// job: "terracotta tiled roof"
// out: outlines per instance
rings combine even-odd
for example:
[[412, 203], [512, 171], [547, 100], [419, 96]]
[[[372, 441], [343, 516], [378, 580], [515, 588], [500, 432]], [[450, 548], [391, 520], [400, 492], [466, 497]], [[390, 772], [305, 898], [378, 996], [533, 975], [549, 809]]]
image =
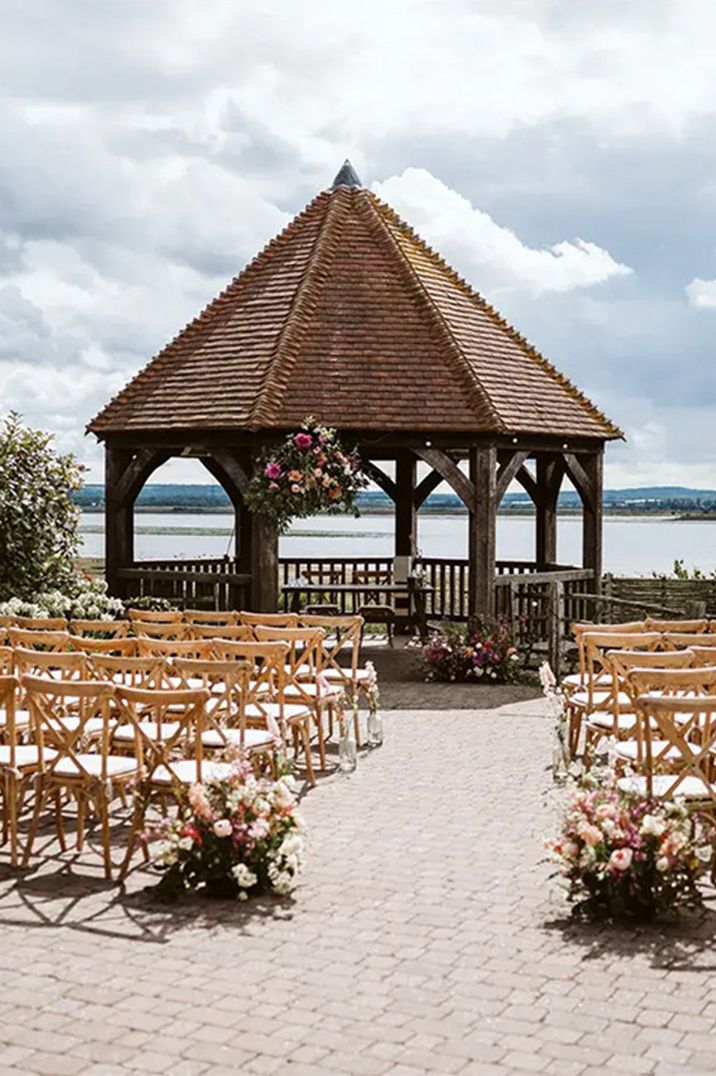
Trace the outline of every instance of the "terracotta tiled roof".
[[343, 428], [552, 434], [607, 439], [622, 433], [479, 296], [388, 207], [368, 191], [352, 183], [338, 185], [318, 195], [193, 322], [184, 328], [88, 426], [97, 434], [129, 430], [281, 428], [295, 426], [310, 413], [323, 422]]

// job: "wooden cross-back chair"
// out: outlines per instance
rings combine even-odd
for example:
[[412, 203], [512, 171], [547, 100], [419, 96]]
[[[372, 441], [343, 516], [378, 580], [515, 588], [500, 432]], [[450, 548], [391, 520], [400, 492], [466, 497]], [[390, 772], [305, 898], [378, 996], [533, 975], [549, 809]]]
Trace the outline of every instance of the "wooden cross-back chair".
[[585, 687], [586, 677], [586, 665], [583, 641], [583, 636], [587, 633], [597, 633], [604, 634], [613, 632], [621, 635], [633, 633], [640, 633], [646, 630], [646, 620], [641, 620], [616, 624], [607, 624], [583, 622], [576, 622], [571, 625], [571, 631], [577, 647], [578, 663], [578, 672], [564, 677], [561, 682], [563, 687], [568, 691], [577, 690]]
[[117, 685], [153, 689], [167, 688], [167, 666], [166, 659], [155, 655], [142, 657], [105, 654], [93, 654], [88, 657], [92, 678]]
[[[100, 823], [105, 878], [112, 877], [109, 818], [110, 806], [116, 792], [139, 777], [139, 764], [135, 757], [112, 755], [110, 751], [111, 728], [110, 703], [114, 689], [106, 683], [91, 681], [50, 681], [25, 675], [22, 682], [30, 710], [35, 738], [39, 751], [39, 781], [28, 839], [23, 860], [24, 867], [29, 863], [43, 809], [50, 801], [54, 802], [56, 830], [62, 852], [67, 848], [62, 816], [64, 791], [77, 802], [77, 847], [80, 852], [83, 846], [87, 808], [93, 808]], [[70, 699], [79, 701], [75, 721], [70, 725], [63, 719]], [[97, 744], [97, 750], [88, 750], [89, 740]]]
[[28, 631], [68, 631], [68, 622], [66, 618], [62, 617], [47, 618], [39, 617], [32, 617], [16, 616], [16, 627]]
[[699, 665], [712, 665], [716, 666], [716, 636], [714, 636], [714, 645], [706, 646], [695, 645], [689, 648], [694, 656], [694, 664]]
[[[637, 719], [635, 713], [636, 699], [641, 692], [635, 688], [630, 677], [631, 672], [636, 669], [682, 669], [694, 665], [694, 654], [688, 650], [674, 651], [670, 652], [646, 650], [610, 650], [605, 653], [606, 662], [611, 670], [612, 682], [620, 688], [616, 696], [616, 704], [610, 709], [599, 710], [586, 715], [584, 721], [587, 744], [593, 744], [596, 739], [610, 735], [619, 739], [633, 736]], [[622, 691], [629, 697], [629, 703], [626, 707], [619, 705], [619, 696]]]
[[324, 657], [323, 648], [325, 630], [311, 627], [281, 628], [276, 627], [256, 626], [254, 630], [258, 642], [284, 642], [288, 647], [286, 667], [285, 694], [287, 701], [295, 702], [310, 709], [317, 738], [321, 771], [326, 772], [325, 732], [323, 718], [325, 710], [332, 727], [334, 713], [342, 704], [343, 689], [341, 685], [331, 684], [322, 677]]
[[13, 615], [2, 615], [0, 618], [0, 628], [6, 629], [11, 627], [16, 626], [16, 617]]
[[120, 722], [118, 732], [126, 728], [134, 737], [134, 751], [143, 775], [136, 795], [127, 850], [120, 872], [120, 880], [126, 876], [135, 847], [141, 842], [147, 809], [153, 799], [159, 798], [165, 811], [167, 798], [171, 797], [181, 804], [192, 785], [214, 780], [224, 780], [231, 775], [231, 764], [204, 759], [203, 740], [206, 704], [209, 698], [209, 690], [149, 690], [127, 687], [115, 687]]
[[310, 729], [313, 718], [313, 709], [298, 700], [286, 698], [287, 676], [286, 672], [289, 654], [289, 643], [266, 641], [240, 642], [226, 640], [215, 640], [214, 651], [216, 658], [250, 663], [252, 673], [244, 686], [241, 699], [242, 718], [247, 728], [267, 729], [273, 737], [287, 743], [290, 735], [293, 740], [294, 754], [303, 753], [307, 779], [312, 787], [315, 783], [311, 747]]
[[286, 628], [298, 626], [298, 614], [294, 613], [255, 613], [243, 611], [238, 613], [238, 619], [239, 623], [251, 627], [262, 626]]
[[139, 656], [157, 656], [169, 658], [178, 656], [202, 659], [212, 657], [213, 641], [207, 641], [191, 639], [174, 640], [158, 639], [140, 636], [136, 639]]
[[[12, 866], [17, 866], [19, 852], [18, 829], [18, 815], [25, 785], [40, 768], [40, 752], [37, 744], [22, 744], [21, 737], [26, 721], [20, 727], [16, 721], [16, 702], [19, 695], [19, 681], [16, 676], [3, 674], [0, 678], [0, 718], [2, 722], [2, 743], [0, 747], [0, 773], [2, 797], [2, 844], [10, 843], [10, 857]], [[47, 751], [48, 758], [52, 758], [52, 752]]]
[[176, 623], [182, 621], [183, 615], [180, 610], [148, 610], [133, 608], [126, 609], [126, 615], [131, 622], [137, 621], [147, 623]]
[[124, 638], [128, 635], [131, 623], [127, 620], [71, 619], [69, 623], [70, 634], [76, 637], [83, 637], [87, 636], [105, 640], [110, 639]]
[[[355, 585], [365, 586], [365, 590], [356, 595], [354, 613], [362, 618], [365, 625], [370, 623], [385, 625], [389, 646], [393, 647], [397, 614], [392, 598], [378, 588], [382, 585], [390, 585], [393, 581], [393, 569], [353, 570], [352, 581]], [[409, 586], [406, 581], [405, 593], [409, 593]], [[371, 583], [376, 588], [371, 591]]]
[[83, 652], [89, 654], [103, 654], [127, 657], [136, 656], [138, 651], [138, 639], [132, 636], [106, 639], [97, 638], [90, 636], [78, 636], [70, 635], [69, 644], [72, 650]]
[[622, 777], [618, 783], [621, 790], [647, 798], [671, 799], [682, 796], [690, 809], [707, 814], [713, 822], [716, 809], [716, 785], [714, 781], [714, 758], [716, 744], [716, 670], [712, 671], [711, 694], [687, 695], [643, 694], [638, 699], [639, 756], [637, 763], [638, 773]]
[[26, 675], [61, 681], [84, 680], [88, 678], [88, 660], [87, 655], [81, 652], [65, 651], [41, 651], [16, 647], [14, 651], [15, 668], [19, 677]]
[[200, 687], [210, 692], [204, 713], [203, 746], [205, 750], [224, 752], [239, 751], [252, 759], [267, 760], [273, 772], [277, 775], [276, 754], [284, 744], [278, 725], [273, 733], [268, 728], [246, 727], [246, 701], [251, 693], [251, 683], [254, 673], [253, 662], [232, 659], [203, 661], [192, 659], [175, 658], [172, 662], [172, 670], [176, 675], [176, 688], [182, 690]]
[[48, 631], [14, 628], [8, 628], [8, 640], [11, 646], [29, 649], [56, 651], [67, 650], [69, 646], [70, 634], [66, 631], [46, 630]]
[[184, 622], [194, 625], [233, 625], [237, 623], [238, 615], [237, 611], [219, 611], [205, 610], [185, 609], [183, 613], [183, 618]]
[[615, 712], [618, 705], [628, 712], [630, 705], [629, 697], [619, 689], [619, 685], [613, 682], [611, 670], [606, 654], [609, 650], [630, 649], [657, 650], [661, 642], [661, 634], [631, 631], [622, 634], [611, 630], [604, 632], [583, 632], [578, 642], [584, 653], [584, 687], [567, 695], [566, 704], [569, 730], [568, 737], [571, 754], [576, 755], [581, 734], [583, 718], [596, 711]]

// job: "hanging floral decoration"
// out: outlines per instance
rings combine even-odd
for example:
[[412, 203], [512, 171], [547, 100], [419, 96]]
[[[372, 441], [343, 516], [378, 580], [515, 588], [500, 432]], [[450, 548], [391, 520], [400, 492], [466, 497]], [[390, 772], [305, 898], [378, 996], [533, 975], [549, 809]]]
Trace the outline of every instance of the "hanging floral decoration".
[[356, 500], [357, 493], [368, 484], [361, 470], [361, 461], [357, 452], [344, 449], [334, 429], [322, 427], [311, 417], [305, 419], [299, 431], [288, 435], [281, 443], [263, 452], [244, 498], [251, 511], [264, 515], [276, 522], [280, 530], [285, 530], [293, 518], [305, 518], [319, 513], [336, 514], [348, 512], [359, 515]]

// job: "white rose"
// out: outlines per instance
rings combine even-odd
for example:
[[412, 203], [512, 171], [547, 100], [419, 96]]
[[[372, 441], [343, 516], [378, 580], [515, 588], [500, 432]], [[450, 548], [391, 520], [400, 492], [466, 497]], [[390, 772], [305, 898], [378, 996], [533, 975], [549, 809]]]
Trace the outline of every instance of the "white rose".
[[669, 862], [666, 857], [662, 857], [657, 860], [656, 865], [656, 869], [661, 873], [666, 873], [669, 869]]
[[257, 880], [257, 876], [243, 863], [239, 863], [234, 867], [232, 872], [235, 879], [241, 888], [250, 888], [256, 884]]
[[221, 838], [225, 838], [230, 836], [232, 832], [232, 823], [227, 819], [219, 819], [214, 823], [213, 830], [216, 837]]
[[650, 835], [658, 838], [662, 836], [666, 828], [666, 824], [664, 820], [654, 815], [648, 814], [643, 817], [640, 832], [644, 835]]

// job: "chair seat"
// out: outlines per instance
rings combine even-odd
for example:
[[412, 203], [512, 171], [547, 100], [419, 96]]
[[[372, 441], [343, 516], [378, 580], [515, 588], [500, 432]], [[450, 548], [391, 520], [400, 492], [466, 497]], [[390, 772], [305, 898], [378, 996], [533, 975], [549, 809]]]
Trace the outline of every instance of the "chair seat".
[[[677, 760], [682, 757], [679, 749], [674, 746], [669, 747], [669, 741], [663, 740], [651, 740], [652, 757], [667, 761]], [[634, 740], [625, 740], [617, 743], [614, 749], [617, 756], [630, 762], [636, 762], [638, 758], [638, 742]], [[688, 744], [690, 749], [695, 755], [700, 750], [695, 744]]]
[[[197, 690], [203, 689], [207, 686], [201, 677], [188, 677], [184, 682], [179, 676], [173, 676], [166, 679], [170, 688], [176, 690], [182, 690], [186, 689]], [[212, 692], [218, 694], [223, 694], [226, 689], [224, 683], [215, 682], [208, 685], [208, 689]]]
[[[35, 745], [18, 745], [15, 749], [15, 764], [18, 769], [34, 767], [38, 765], [39, 757], [39, 748]], [[10, 766], [10, 747], [6, 745], [0, 745], [0, 768]], [[57, 752], [49, 748], [44, 748], [43, 757], [44, 761], [50, 761], [56, 757]]]
[[350, 668], [346, 668], [342, 671], [334, 667], [334, 668], [325, 669], [321, 674], [330, 682], [342, 683], [349, 682], [360, 682], [368, 680], [372, 674], [367, 670], [359, 667], [355, 672]]
[[[703, 780], [693, 775], [688, 775], [675, 788], [673, 795], [694, 801], [707, 800], [711, 798], [711, 793], [716, 794], [716, 785], [709, 785]], [[639, 776], [621, 777], [618, 782], [619, 790], [629, 794], [646, 797], [647, 793], [647, 782], [645, 777]], [[653, 795], [659, 798], [665, 796], [673, 786], [675, 779], [674, 775], [655, 775], [652, 782]]]
[[[219, 731], [218, 729], [209, 729], [202, 733], [202, 742], [205, 747], [215, 749], [221, 749], [227, 745], [241, 746], [241, 733], [239, 729], [232, 728]], [[264, 748], [274, 749], [275, 744], [273, 739], [265, 730], [249, 727], [244, 730], [244, 748], [251, 750], [258, 750]]]
[[[265, 714], [277, 722], [281, 717], [281, 705], [276, 702], [265, 702], [259, 706], [252, 703], [246, 705], [245, 712], [246, 718], [252, 720], [262, 720]], [[307, 718], [311, 716], [311, 709], [304, 704], [290, 703], [283, 703], [283, 718], [288, 721]]]
[[[158, 722], [140, 722], [139, 727], [146, 738], [154, 741], [171, 739], [179, 730], [180, 726], [179, 722], [166, 721], [161, 723], [161, 727]], [[136, 735], [135, 727], [130, 724], [125, 724], [116, 728], [113, 732], [113, 739], [122, 742], [133, 742]]]
[[[107, 759], [107, 773], [110, 778], [121, 777], [138, 772], [138, 764], [135, 759], [125, 756], [115, 756], [109, 755]], [[102, 758], [101, 754], [77, 753], [76, 758], [85, 771], [95, 777], [100, 777], [102, 772]], [[72, 758], [62, 758], [52, 770], [53, 775], [72, 777], [80, 777], [84, 775]]]
[[585, 723], [588, 728], [593, 728], [610, 732], [616, 732], [631, 731], [636, 724], [636, 716], [633, 714], [619, 714], [618, 717], [608, 711], [597, 711], [589, 714], [585, 719]]
[[[73, 732], [78, 729], [81, 723], [79, 718], [65, 716], [60, 718], [53, 715], [52, 719], [52, 723], [58, 726], [66, 732]], [[95, 735], [101, 733], [104, 727], [103, 718], [90, 718], [85, 721], [83, 725], [83, 734]]]
[[[199, 782], [199, 769], [196, 760], [180, 760], [170, 763], [171, 770], [164, 766], [158, 767], [152, 775], [151, 782], [155, 785], [168, 786], [176, 781], [183, 785], [191, 785]], [[232, 775], [232, 766], [226, 763], [203, 760], [201, 766], [201, 781], [221, 781], [226, 780]]]
[[339, 686], [324, 685], [314, 682], [308, 682], [300, 685], [290, 684], [286, 686], [284, 694], [287, 699], [301, 698], [306, 697], [324, 700], [338, 697], [342, 691]]
[[[15, 709], [15, 728], [26, 728], [30, 723], [30, 716], [29, 711], [22, 709]], [[5, 711], [0, 714], [0, 728], [6, 727], [7, 722], [7, 716]]]
[[[613, 696], [610, 690], [601, 690], [601, 685], [599, 690], [592, 692], [591, 705], [596, 708], [599, 708], [612, 703]], [[580, 690], [572, 694], [569, 699], [570, 704], [582, 707], [586, 707], [590, 705], [589, 693], [585, 690]], [[624, 692], [619, 691], [617, 695], [617, 701], [620, 708], [628, 708], [632, 705], [630, 697]]]

